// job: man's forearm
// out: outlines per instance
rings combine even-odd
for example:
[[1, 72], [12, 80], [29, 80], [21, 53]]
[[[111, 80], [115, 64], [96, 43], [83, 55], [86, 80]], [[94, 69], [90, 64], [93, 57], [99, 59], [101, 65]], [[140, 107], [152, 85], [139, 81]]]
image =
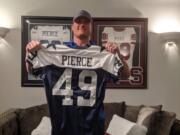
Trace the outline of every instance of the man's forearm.
[[121, 59], [123, 66], [120, 74], [121, 78], [129, 78], [130, 74], [131, 74], [130, 71], [129, 67], [127, 63], [123, 57], [120, 53], [118, 49], [117, 51], [118, 57]]
[[28, 73], [32, 73], [32, 65], [27, 62], [26, 63], [26, 69]]
[[122, 78], [129, 78], [130, 74], [131, 74], [130, 71], [129, 67], [124, 59], [121, 59], [122, 63], [123, 63], [123, 67], [121, 73]]
[[28, 61], [28, 51], [26, 51], [25, 63], [26, 65], [26, 70], [28, 73], [32, 73], [32, 63], [31, 65]]

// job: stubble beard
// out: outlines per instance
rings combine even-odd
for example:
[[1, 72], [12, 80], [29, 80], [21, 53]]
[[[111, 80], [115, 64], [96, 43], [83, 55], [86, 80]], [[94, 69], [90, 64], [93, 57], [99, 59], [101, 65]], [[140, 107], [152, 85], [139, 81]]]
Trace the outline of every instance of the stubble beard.
[[91, 35], [88, 35], [82, 34], [78, 36], [80, 38], [78, 39], [85, 40], [89, 40], [90, 36]]

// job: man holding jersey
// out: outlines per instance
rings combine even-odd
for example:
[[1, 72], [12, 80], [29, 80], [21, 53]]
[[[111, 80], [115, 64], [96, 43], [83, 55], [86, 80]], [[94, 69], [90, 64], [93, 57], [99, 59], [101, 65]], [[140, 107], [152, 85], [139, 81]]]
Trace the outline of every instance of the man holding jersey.
[[130, 75], [128, 66], [119, 54], [120, 59], [117, 59], [115, 55], [117, 52], [119, 55], [117, 45], [113, 43], [108, 43], [102, 48], [106, 48], [104, 50], [99, 46], [95, 45], [90, 39], [92, 27], [92, 20], [91, 16], [88, 12], [84, 10], [80, 10], [73, 18], [72, 28], [73, 34], [73, 41], [68, 42], [63, 45], [56, 45], [57, 49], [51, 48], [46, 48], [38, 41], [32, 41], [27, 44], [26, 49], [26, 63], [27, 71], [35, 75], [40, 75], [42, 78], [44, 83], [49, 109], [51, 119], [52, 129], [52, 135], [104, 135], [104, 122], [105, 116], [104, 112], [103, 101], [105, 96], [105, 92], [106, 82], [110, 79], [117, 80], [119, 75], [128, 76]]

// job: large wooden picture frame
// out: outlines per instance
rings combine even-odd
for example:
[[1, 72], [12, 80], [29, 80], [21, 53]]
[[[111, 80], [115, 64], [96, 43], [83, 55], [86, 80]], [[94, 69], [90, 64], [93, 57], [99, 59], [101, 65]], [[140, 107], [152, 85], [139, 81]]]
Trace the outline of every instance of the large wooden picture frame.
[[21, 82], [21, 86], [33, 87], [42, 86], [42, 81], [40, 78], [36, 78], [33, 76], [27, 73], [26, 68], [25, 61], [25, 57], [26, 45], [29, 41], [34, 40], [38, 40], [38, 41], [51, 43], [52, 42], [60, 42], [62, 43], [71, 40], [72, 36], [71, 28], [72, 18], [70, 17], [52, 17], [26, 16], [22, 16], [21, 20], [22, 22], [22, 64]]
[[[131, 70], [131, 74], [129, 78], [120, 78], [116, 83], [112, 82], [108, 82], [107, 88], [147, 88], [147, 25], [148, 21], [147, 18], [93, 18], [92, 27], [92, 38], [97, 44], [101, 46], [108, 42], [113, 42], [117, 44], [119, 48], [120, 52], [123, 56]], [[41, 78], [36, 78], [27, 73], [26, 69], [25, 60], [25, 51], [26, 45], [29, 41], [33, 40], [37, 40], [50, 43], [53, 42], [62, 42], [60, 43], [66, 42], [72, 39], [71, 25], [72, 23], [72, 17], [58, 17], [26, 16], [22, 16], [21, 20], [22, 22], [22, 51], [21, 82], [21, 86], [30, 87], [34, 87], [43, 86]]]
[[109, 88], [147, 88], [147, 22], [148, 22], [147, 18], [94, 18], [93, 21], [93, 38], [96, 42], [97, 44], [101, 46], [107, 43], [108, 42], [112, 42], [117, 44], [120, 52], [123, 56], [129, 67], [131, 71], [131, 73], [130, 77], [126, 78], [121, 77], [116, 83], [112, 82], [109, 82], [107, 86]]

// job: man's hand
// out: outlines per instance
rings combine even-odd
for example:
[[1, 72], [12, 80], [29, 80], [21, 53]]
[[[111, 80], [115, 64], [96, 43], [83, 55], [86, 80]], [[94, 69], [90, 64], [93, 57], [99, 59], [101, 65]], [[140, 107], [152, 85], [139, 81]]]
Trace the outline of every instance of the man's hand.
[[130, 74], [131, 74], [129, 68], [129, 67], [123, 57], [120, 53], [119, 48], [118, 50], [118, 45], [115, 43], [109, 42], [107, 43], [106, 43], [104, 47], [105, 47], [106, 50], [114, 54], [117, 53], [118, 56], [121, 60], [123, 64], [123, 67], [119, 74], [120, 76], [120, 78], [127, 78], [125, 79], [129, 78]]
[[26, 53], [29, 52], [33, 52], [37, 51], [43, 47], [41, 46], [39, 41], [32, 41], [30, 42], [26, 45]]
[[[41, 43], [37, 41], [32, 41], [30, 42], [26, 45], [26, 57], [28, 53], [28, 52], [32, 52], [32, 53], [36, 51], [37, 51], [43, 47], [39, 44]], [[32, 64], [31, 66], [26, 60], [26, 68], [28, 73], [31, 73], [32, 68]]]
[[104, 46], [106, 50], [114, 54], [118, 51], [118, 45], [117, 44], [112, 42], [109, 42], [104, 45]]

